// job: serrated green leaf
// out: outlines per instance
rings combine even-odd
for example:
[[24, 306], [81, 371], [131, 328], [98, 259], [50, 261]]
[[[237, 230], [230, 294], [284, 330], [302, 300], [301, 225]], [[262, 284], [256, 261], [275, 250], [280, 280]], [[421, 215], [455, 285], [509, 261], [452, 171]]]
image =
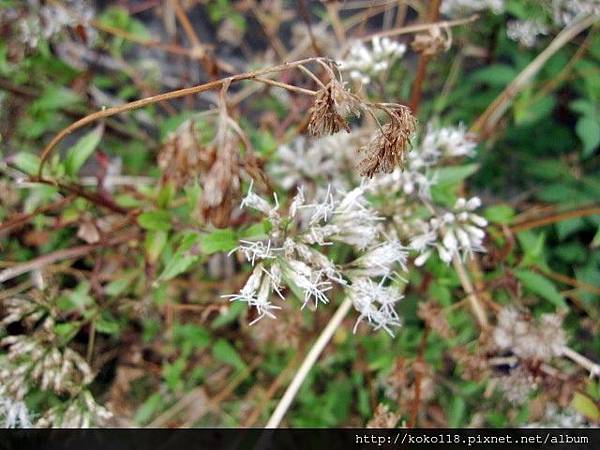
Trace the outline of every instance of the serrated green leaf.
[[67, 150], [64, 165], [66, 174], [73, 176], [77, 175], [82, 166], [93, 153], [102, 138], [104, 126], [100, 125], [93, 130], [85, 135], [76, 142], [72, 147]]

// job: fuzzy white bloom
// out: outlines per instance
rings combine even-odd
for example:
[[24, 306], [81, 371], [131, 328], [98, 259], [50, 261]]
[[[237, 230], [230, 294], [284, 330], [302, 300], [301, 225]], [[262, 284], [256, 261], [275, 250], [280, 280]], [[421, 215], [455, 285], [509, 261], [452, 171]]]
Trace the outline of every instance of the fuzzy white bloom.
[[340, 70], [348, 72], [352, 79], [360, 81], [364, 84], [370, 83], [372, 78], [388, 70], [395, 61], [403, 56], [406, 51], [406, 45], [386, 38], [374, 37], [371, 42], [371, 49], [359, 41], [355, 42], [351, 47], [349, 53], [346, 58], [339, 63]]
[[481, 201], [477, 196], [467, 200], [460, 197], [455, 204], [452, 212], [448, 211], [431, 218], [423, 232], [414, 236], [411, 240], [410, 248], [418, 253], [414, 264], [418, 266], [423, 265], [432, 253], [435, 248], [443, 262], [450, 263], [455, 256], [471, 257], [474, 252], [485, 252], [483, 245], [485, 234], [484, 229], [487, 225], [487, 220], [472, 212], [481, 206]]
[[[366, 318], [378, 328], [382, 328], [391, 333], [390, 326], [400, 325], [393, 307], [397, 294], [387, 296], [387, 289], [381, 285], [394, 271], [395, 264], [406, 270], [407, 250], [396, 240], [381, 241], [381, 219], [365, 199], [365, 187], [361, 186], [342, 194], [330, 187], [325, 191], [317, 191], [318, 200], [308, 203], [305, 198], [304, 189], [300, 188], [290, 205], [288, 216], [282, 218], [277, 201], [275, 208], [266, 200], [251, 192], [245, 198], [242, 204], [260, 212], [270, 219], [272, 228], [268, 239], [253, 241], [244, 239], [234, 251], [241, 251], [254, 268], [245, 285], [238, 294], [223, 296], [233, 301], [242, 301], [257, 310], [258, 316], [253, 323], [265, 317], [275, 318], [273, 310], [281, 308], [270, 302], [273, 290], [283, 299], [280, 289], [284, 284], [302, 300], [302, 309], [311, 303], [315, 307], [329, 302], [328, 293], [336, 285], [349, 288], [348, 278], [363, 280], [353, 288], [354, 302], [361, 315], [361, 319]], [[350, 244], [360, 255], [342, 270], [333, 263], [321, 247], [337, 243]], [[373, 286], [372, 292], [367, 296], [368, 289], [358, 289], [366, 283]], [[380, 285], [370, 278], [382, 278]]]
[[292, 143], [279, 146], [277, 150], [277, 161], [269, 167], [269, 172], [278, 179], [280, 186], [287, 190], [302, 185], [308, 180], [317, 180], [326, 182], [336, 189], [345, 189], [349, 186], [347, 173], [350, 169], [351, 163], [351, 156], [355, 148], [359, 146], [359, 136], [355, 133], [340, 132], [313, 140], [309, 140], [302, 136], [295, 139]]
[[398, 289], [391, 287], [385, 287], [382, 282], [378, 283], [373, 282], [370, 278], [359, 278], [354, 280], [352, 284], [347, 290], [347, 294], [352, 301], [355, 308], [360, 314], [354, 326], [354, 333], [361, 321], [366, 319], [376, 330], [382, 328], [393, 337], [394, 335], [391, 327], [398, 327], [402, 324], [394, 308], [395, 304], [403, 298]]
[[4, 387], [0, 387], [0, 423], [3, 428], [29, 428], [32, 426], [30, 414], [24, 402], [16, 400], [9, 395], [7, 393]]
[[537, 37], [540, 35], [546, 35], [548, 32], [548, 28], [543, 23], [533, 20], [513, 20], [508, 22], [507, 29], [507, 35], [511, 40], [516, 41], [526, 47], [530, 48], [535, 46], [537, 42]]
[[255, 268], [242, 289], [239, 294], [229, 295], [223, 296], [233, 301], [239, 301], [246, 302], [251, 307], [257, 308], [258, 316], [251, 324], [252, 324], [266, 316], [272, 318], [276, 318], [272, 310], [282, 309], [278, 306], [274, 305], [270, 302], [270, 297], [273, 289], [279, 293], [278, 283], [277, 277], [272, 276], [271, 273], [267, 272], [263, 266], [259, 264]]
[[445, 15], [451, 17], [457, 17], [465, 14], [487, 10], [491, 10], [495, 14], [499, 14], [503, 12], [505, 6], [504, 4], [504, 0], [443, 0], [441, 5], [440, 12]]
[[474, 150], [476, 146], [475, 136], [467, 132], [465, 125], [452, 126], [437, 128], [429, 124], [425, 135], [421, 144], [421, 158], [424, 159], [424, 164], [432, 165], [436, 163], [439, 158], [445, 157], [449, 158], [454, 157], [470, 157], [474, 155]]
[[407, 250], [401, 245], [399, 241], [395, 240], [381, 244], [370, 249], [360, 257], [353, 261], [352, 266], [354, 267], [351, 272], [352, 276], [373, 277], [388, 277], [393, 271], [393, 267], [398, 264], [406, 271]]
[[583, 16], [600, 16], [600, 0], [553, 0], [553, 14], [555, 22], [559, 25], [565, 26], [570, 24], [577, 18]]

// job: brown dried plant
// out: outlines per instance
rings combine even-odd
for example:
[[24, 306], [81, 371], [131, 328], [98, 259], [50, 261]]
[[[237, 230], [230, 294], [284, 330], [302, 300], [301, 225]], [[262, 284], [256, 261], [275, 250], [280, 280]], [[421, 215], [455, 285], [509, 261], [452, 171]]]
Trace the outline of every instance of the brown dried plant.
[[359, 164], [360, 175], [370, 178], [377, 173], [390, 173], [397, 167], [404, 167], [406, 155], [410, 145], [410, 138], [415, 129], [416, 121], [409, 108], [402, 105], [380, 104], [376, 106], [384, 110], [390, 117], [390, 122], [380, 127], [378, 131], [368, 144], [360, 149], [359, 151], [365, 155], [363, 159]]

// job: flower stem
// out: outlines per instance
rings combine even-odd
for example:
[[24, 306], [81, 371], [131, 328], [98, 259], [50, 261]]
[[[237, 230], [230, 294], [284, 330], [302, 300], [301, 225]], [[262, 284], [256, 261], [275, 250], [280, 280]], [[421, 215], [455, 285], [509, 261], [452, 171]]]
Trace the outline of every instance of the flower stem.
[[277, 428], [280, 424], [306, 377], [327, 344], [340, 325], [342, 321], [352, 307], [352, 301], [346, 298], [332, 317], [315, 342], [302, 363], [266, 425], [265, 428]]

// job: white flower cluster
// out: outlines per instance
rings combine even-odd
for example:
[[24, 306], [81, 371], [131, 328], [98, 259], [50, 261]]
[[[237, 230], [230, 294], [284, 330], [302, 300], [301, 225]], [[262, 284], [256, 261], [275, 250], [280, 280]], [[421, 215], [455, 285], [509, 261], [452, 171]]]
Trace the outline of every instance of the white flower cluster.
[[28, 15], [25, 19], [19, 22], [20, 41], [32, 48], [37, 48], [40, 39], [50, 39], [58, 35], [66, 28], [82, 24], [93, 34], [93, 30], [87, 25], [94, 15], [94, 11], [87, 1], [67, 1], [68, 10], [60, 5], [40, 5], [39, 0], [29, 0], [28, 5], [33, 14]]
[[438, 128], [429, 124], [426, 132], [420, 143], [408, 154], [406, 167], [404, 169], [398, 168], [390, 174], [382, 175], [374, 179], [368, 188], [380, 192], [402, 192], [407, 195], [416, 195], [427, 200], [430, 196], [430, 188], [436, 181], [436, 167], [454, 158], [473, 156], [476, 143], [473, 137], [468, 133], [463, 125]]
[[568, 25], [574, 21], [577, 17], [586, 16], [600, 16], [600, 0], [553, 0], [553, 13], [555, 22], [560, 25]]
[[531, 20], [513, 20], [508, 22], [507, 29], [507, 35], [510, 39], [518, 42], [524, 46], [530, 48], [536, 45], [538, 36], [548, 34], [548, 27], [539, 21]]
[[410, 243], [410, 248], [419, 254], [414, 261], [416, 266], [423, 265], [435, 249], [438, 253], [441, 260], [448, 263], [455, 257], [460, 257], [464, 258], [472, 256], [473, 252], [484, 252], [483, 241], [485, 237], [484, 229], [487, 225], [486, 219], [472, 212], [481, 206], [481, 201], [477, 196], [467, 200], [461, 197], [457, 200], [452, 211], [437, 213], [428, 221], [424, 221], [422, 233], [413, 236]]
[[[250, 190], [242, 205], [262, 212], [271, 223], [272, 229], [268, 239], [257, 241], [242, 241], [238, 249], [255, 268], [239, 294], [225, 296], [232, 301], [242, 301], [255, 308], [258, 314], [257, 321], [265, 316], [275, 318], [274, 311], [282, 308], [270, 301], [274, 292], [284, 301], [283, 289], [284, 285], [303, 301], [303, 308], [309, 304], [328, 303], [327, 293], [336, 285], [348, 290], [356, 308], [361, 314], [359, 321], [365, 318], [376, 328], [382, 328], [391, 333], [390, 327], [400, 325], [392, 305], [402, 297], [383, 284], [393, 275], [396, 264], [405, 269], [407, 253], [399, 242], [382, 240], [380, 218], [364, 197], [365, 190], [362, 186], [342, 194], [329, 188], [317, 202], [307, 204], [303, 189], [299, 189], [291, 204], [287, 215], [282, 217], [277, 199], [274, 206]], [[335, 243], [344, 243], [353, 247], [360, 255], [343, 269], [336, 266], [321, 249]]]
[[0, 423], [3, 428], [29, 428], [32, 426], [31, 421], [30, 414], [27, 407], [23, 401], [16, 400], [6, 392], [6, 388], [4, 386], [0, 386]]
[[465, 14], [487, 10], [491, 10], [495, 14], [500, 14], [505, 9], [504, 0], [443, 0], [440, 10], [441, 13], [449, 17], [457, 17]]
[[496, 346], [502, 350], [509, 350], [520, 358], [547, 361], [553, 357], [560, 356], [566, 344], [566, 336], [562, 326], [562, 318], [555, 314], [543, 314], [538, 323], [514, 308], [507, 307], [502, 309], [498, 315], [498, 322], [493, 332], [493, 339]]
[[346, 58], [339, 62], [339, 66], [340, 70], [348, 72], [351, 78], [366, 84], [383, 72], [387, 71], [395, 61], [403, 56], [406, 51], [406, 45], [386, 38], [374, 37], [371, 42], [371, 49], [359, 41], [355, 42], [351, 47], [349, 53]]
[[97, 404], [90, 393], [85, 388], [94, 378], [91, 367], [81, 355], [70, 348], [59, 344], [59, 340], [55, 332], [55, 302], [48, 300], [35, 290], [31, 294], [18, 298], [7, 299], [3, 318], [0, 323], [6, 325], [17, 322], [32, 329], [31, 333], [5, 336], [0, 342], [0, 346], [7, 349], [0, 361], [0, 420], [8, 427], [29, 427], [34, 421], [23, 401], [32, 390], [47, 390], [67, 398], [57, 406], [42, 413], [42, 417], [36, 418], [34, 426], [47, 427], [53, 426], [84, 427], [99, 424], [112, 415], [109, 411]]
[[292, 143], [279, 146], [277, 150], [277, 161], [269, 167], [269, 171], [278, 181], [280, 186], [286, 190], [303, 185], [308, 181], [315, 180], [328, 183], [337, 189], [347, 189], [349, 185], [348, 179], [351, 172], [350, 154], [353, 154], [355, 148], [360, 146], [360, 136], [355, 132], [351, 133], [342, 132], [312, 140], [307, 139], [302, 136], [295, 139]]

